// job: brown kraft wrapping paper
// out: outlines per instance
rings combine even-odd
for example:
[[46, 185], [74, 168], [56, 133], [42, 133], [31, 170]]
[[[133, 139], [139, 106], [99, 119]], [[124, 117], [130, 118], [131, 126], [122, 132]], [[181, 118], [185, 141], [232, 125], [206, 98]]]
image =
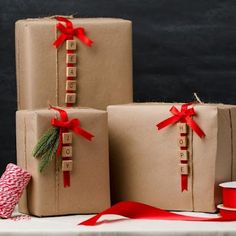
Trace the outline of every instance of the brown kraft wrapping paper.
[[[132, 102], [133, 97], [132, 90], [132, 21], [112, 18], [88, 18], [76, 19], [68, 19], [73, 23], [74, 27], [84, 27], [86, 35], [94, 42], [92, 47], [88, 47], [79, 40], [74, 37], [77, 43], [77, 92], [77, 98], [74, 106], [81, 106], [105, 109], [108, 104], [120, 104]], [[60, 106], [65, 106], [66, 66], [66, 43], [64, 42], [60, 48], [56, 49], [52, 44], [60, 34], [56, 28], [57, 20], [52, 18], [39, 18], [37, 19], [30, 19], [20, 20], [16, 22], [15, 34], [16, 40], [16, 63], [17, 79], [18, 109], [35, 109], [47, 107], [48, 103]]]
[[189, 211], [212, 212], [216, 212], [216, 204], [221, 203], [221, 195], [218, 184], [226, 181], [235, 180], [236, 164], [236, 122], [236, 107], [219, 104], [198, 104], [193, 106], [197, 114], [193, 119], [201, 128], [206, 134], [205, 138], [200, 139], [195, 132], [189, 132], [189, 162], [188, 191], [181, 191], [181, 177], [179, 169], [180, 159], [179, 161], [177, 139], [179, 135], [176, 124], [168, 126], [158, 131], [155, 125], [173, 115], [169, 111], [174, 104], [180, 110], [181, 104], [150, 103], [144, 104], [139, 104], [116, 105], [108, 107], [108, 114], [110, 153], [111, 195], [113, 203], [124, 200], [131, 200], [138, 201], [168, 210], [184, 210]]
[[73, 168], [70, 175], [71, 181], [71, 186], [66, 188], [63, 185], [63, 177], [61, 167], [61, 157], [55, 157], [46, 169], [41, 174], [39, 171], [39, 160], [32, 156], [32, 151], [39, 139], [51, 125], [50, 121], [59, 113], [49, 110], [17, 111], [16, 116], [17, 146], [17, 163], [32, 174], [32, 179], [21, 199], [19, 206], [20, 212], [39, 216], [59, 215], [83, 213], [97, 213], [110, 206], [109, 172], [108, 149], [108, 139], [107, 116], [106, 112], [93, 109], [80, 109], [66, 109], [69, 119], [79, 118], [81, 122], [81, 127], [90, 132], [95, 136], [91, 142], [78, 135], [73, 133], [73, 140], [72, 144], [73, 152], [72, 161], [73, 159]]

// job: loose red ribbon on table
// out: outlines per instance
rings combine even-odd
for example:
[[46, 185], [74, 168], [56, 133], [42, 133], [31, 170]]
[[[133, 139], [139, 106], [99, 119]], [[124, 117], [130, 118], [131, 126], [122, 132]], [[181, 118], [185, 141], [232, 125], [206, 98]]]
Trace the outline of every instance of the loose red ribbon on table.
[[159, 130], [165, 127], [173, 124], [180, 121], [185, 123], [190, 127], [191, 127], [194, 132], [201, 138], [205, 137], [205, 134], [195, 121], [192, 118], [192, 116], [196, 115], [196, 113], [193, 107], [189, 108], [187, 107], [189, 106], [193, 104], [194, 103], [186, 103], [188, 104], [183, 104], [180, 111], [174, 106], [171, 107], [170, 112], [174, 115], [156, 125], [158, 129]]
[[88, 38], [85, 34], [85, 29], [82, 27], [74, 28], [72, 22], [66, 18], [64, 17], [58, 16], [60, 17], [56, 17], [57, 20], [65, 23], [65, 27], [62, 23], [58, 23], [56, 27], [61, 33], [59, 37], [53, 42], [53, 44], [56, 48], [60, 47], [63, 43], [64, 41], [69, 40], [74, 38], [72, 37], [76, 37], [80, 40], [86, 45], [88, 46], [92, 46], [93, 42], [92, 40]]
[[[61, 155], [62, 147], [62, 133], [68, 131], [66, 130], [70, 130], [72, 131], [78, 135], [80, 135], [86, 139], [90, 141], [91, 141], [94, 136], [95, 135], [93, 135], [80, 127], [80, 120], [77, 118], [76, 118], [69, 120], [68, 117], [67, 113], [65, 110], [58, 108], [50, 106], [49, 108], [55, 110], [59, 112], [61, 120], [55, 118], [51, 119], [51, 124], [56, 127], [60, 128], [59, 135], [60, 135], [59, 140], [59, 144], [57, 150], [57, 156], [59, 156]], [[70, 186], [70, 176], [69, 171], [65, 171], [63, 172], [64, 178], [64, 187]]]
[[[224, 211], [220, 211], [220, 216], [217, 218], [196, 217], [192, 216], [188, 216], [170, 212], [165, 210], [141, 203], [137, 202], [129, 201], [122, 201], [124, 202], [120, 202], [98, 214], [80, 223], [79, 224], [79, 225], [90, 226], [95, 226], [98, 222], [98, 221], [102, 216], [110, 214], [115, 215], [117, 215], [125, 217], [132, 219], [138, 219], [161, 220], [166, 220], [187, 221], [198, 221], [213, 222], [236, 221], [236, 213], [234, 212], [233, 211], [230, 215], [228, 212], [226, 214]], [[100, 225], [103, 222], [99, 222]], [[107, 220], [104, 222], [108, 222]]]

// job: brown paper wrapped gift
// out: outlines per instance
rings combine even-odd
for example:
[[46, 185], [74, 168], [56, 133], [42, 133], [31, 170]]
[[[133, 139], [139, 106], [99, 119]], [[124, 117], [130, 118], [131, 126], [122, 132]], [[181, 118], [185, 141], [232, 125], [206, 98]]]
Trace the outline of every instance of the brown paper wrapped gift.
[[188, 185], [187, 191], [181, 191], [181, 177], [178, 141], [179, 136], [177, 123], [167, 126], [161, 130], [157, 130], [157, 124], [172, 116], [169, 109], [174, 105], [180, 111], [181, 104], [169, 104], [151, 103], [149, 104], [140, 104], [116, 105], [108, 107], [108, 117], [110, 141], [111, 189], [113, 203], [123, 200], [131, 200], [138, 201], [168, 210], [180, 210], [210, 212], [214, 212], [217, 204], [221, 201], [218, 184], [235, 178], [236, 136], [236, 108], [232, 106], [208, 104], [197, 104], [193, 106], [196, 113], [192, 118], [207, 136], [200, 138], [192, 129], [188, 127], [189, 132], [187, 136], [189, 142], [188, 147], [188, 173], [187, 177]]
[[[130, 21], [121, 19], [105, 18], [85, 18], [79, 19], [69, 19], [73, 24], [74, 28], [79, 27], [84, 27], [86, 36], [93, 40], [93, 44], [91, 48], [74, 36], [77, 46], [76, 55], [77, 59], [76, 68], [77, 76], [76, 80], [77, 88], [76, 102], [74, 105], [104, 109], [110, 104], [120, 104], [132, 102], [132, 26]], [[56, 28], [58, 21], [53, 18], [41, 18], [39, 19], [29, 19], [17, 21], [15, 34], [16, 38], [16, 65], [17, 75], [18, 109], [35, 109], [47, 107], [48, 103], [54, 104], [60, 106], [65, 106], [66, 70], [66, 41], [57, 49], [53, 46], [53, 42], [60, 36], [60, 32]]]
[[60, 157], [55, 157], [46, 169], [41, 174], [39, 171], [39, 160], [32, 156], [32, 151], [39, 139], [51, 125], [50, 120], [57, 116], [57, 112], [49, 110], [36, 110], [28, 111], [24, 110], [16, 112], [17, 148], [17, 161], [20, 166], [24, 168], [32, 174], [32, 180], [29, 185], [20, 202], [19, 207], [20, 212], [39, 216], [58, 215], [81, 213], [94, 213], [99, 212], [110, 205], [109, 174], [108, 149], [107, 112], [93, 109], [80, 109], [66, 109], [69, 119], [79, 118], [82, 128], [90, 132], [95, 136], [91, 142], [78, 135], [73, 133], [73, 143], [72, 141], [73, 154], [72, 158], [73, 162], [73, 167], [70, 178], [70, 187], [65, 188], [63, 185], [62, 165], [62, 161]]

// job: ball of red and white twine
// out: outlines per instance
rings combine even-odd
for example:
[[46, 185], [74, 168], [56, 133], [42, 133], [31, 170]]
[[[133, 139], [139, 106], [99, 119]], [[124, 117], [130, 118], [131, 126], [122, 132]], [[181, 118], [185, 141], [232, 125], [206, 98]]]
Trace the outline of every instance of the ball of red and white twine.
[[18, 203], [23, 191], [29, 182], [31, 178], [31, 174], [24, 170], [18, 166], [10, 163], [11, 164], [8, 164], [5, 171], [1, 177], [0, 180], [0, 217], [3, 218], [7, 218], [11, 217], [12, 214], [17, 203]]

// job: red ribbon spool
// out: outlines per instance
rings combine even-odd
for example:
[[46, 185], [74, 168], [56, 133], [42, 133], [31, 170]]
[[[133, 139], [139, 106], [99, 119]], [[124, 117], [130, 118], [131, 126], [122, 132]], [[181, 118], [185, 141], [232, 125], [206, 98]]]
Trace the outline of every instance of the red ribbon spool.
[[220, 210], [220, 215], [225, 218], [232, 219], [232, 218], [236, 218], [236, 181], [232, 181], [234, 182], [226, 182], [219, 185], [222, 189], [222, 198], [223, 204], [218, 205], [218, 207]]
[[228, 182], [220, 184], [219, 186], [222, 187], [222, 193], [223, 203], [224, 207], [229, 208], [235, 208], [234, 210], [236, 211], [236, 181], [232, 182]]
[[227, 219], [236, 219], [236, 209], [228, 208], [224, 207], [223, 204], [221, 204], [217, 206], [220, 210], [220, 214], [222, 218]]

